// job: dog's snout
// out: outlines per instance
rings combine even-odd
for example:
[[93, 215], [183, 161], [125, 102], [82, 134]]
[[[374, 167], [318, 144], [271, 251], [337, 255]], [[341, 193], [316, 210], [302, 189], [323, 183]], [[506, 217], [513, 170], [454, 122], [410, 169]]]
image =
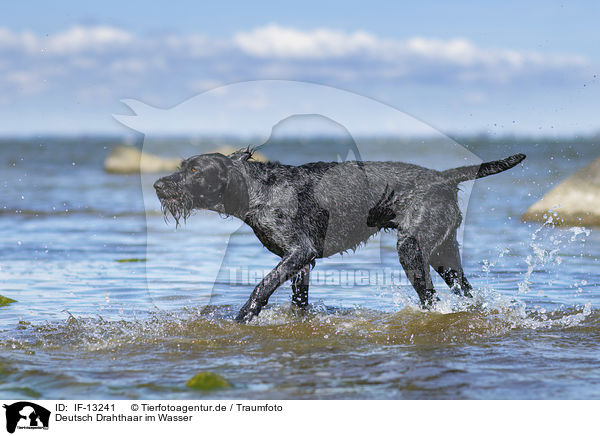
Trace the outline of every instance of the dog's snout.
[[160, 179], [156, 181], [153, 186], [156, 191], [160, 191], [164, 189], [165, 185], [164, 181], [161, 179]]

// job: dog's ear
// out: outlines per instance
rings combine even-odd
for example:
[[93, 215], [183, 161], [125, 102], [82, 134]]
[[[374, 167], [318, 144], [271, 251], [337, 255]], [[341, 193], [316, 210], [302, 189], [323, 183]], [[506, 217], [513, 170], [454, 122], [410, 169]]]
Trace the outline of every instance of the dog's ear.
[[241, 149], [236, 151], [228, 156], [229, 158], [233, 160], [237, 160], [246, 161], [252, 158], [253, 154], [253, 150], [252, 150], [249, 145], [246, 149]]
[[228, 169], [228, 178], [226, 182], [223, 198], [223, 203], [226, 215], [243, 216], [248, 211], [249, 205], [249, 198], [247, 185], [241, 172], [232, 163]]

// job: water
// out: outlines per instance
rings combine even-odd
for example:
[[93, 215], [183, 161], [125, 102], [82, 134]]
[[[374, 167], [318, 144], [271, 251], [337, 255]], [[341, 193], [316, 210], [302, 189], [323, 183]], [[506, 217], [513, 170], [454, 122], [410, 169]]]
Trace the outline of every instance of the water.
[[[552, 185], [600, 154], [592, 144], [563, 142], [545, 145], [532, 142], [473, 145], [473, 150], [484, 158], [495, 158], [519, 151], [529, 154], [524, 166], [478, 181], [473, 188], [465, 225], [463, 258], [466, 273], [476, 290], [473, 302], [455, 297], [436, 279], [442, 300], [435, 312], [419, 310], [416, 295], [403, 277], [394, 283], [371, 283], [372, 257], [380, 255], [382, 268], [400, 274], [391, 232], [351, 254], [320, 261], [313, 272], [310, 312], [302, 316], [289, 307], [290, 285], [282, 286], [273, 296], [268, 307], [251, 325], [237, 325], [231, 320], [257, 280], [252, 273], [270, 270], [278, 259], [261, 246], [247, 227], [232, 219], [224, 220], [212, 214], [197, 214], [177, 231], [156, 212], [149, 195], [146, 214], [143, 192], [150, 192], [150, 179], [103, 173], [102, 163], [114, 139], [53, 139], [5, 141], [0, 144], [0, 294], [18, 301], [0, 309], [0, 398], [255, 398], [446, 399], [600, 398], [600, 232], [593, 229], [555, 227], [552, 215], [546, 223], [521, 223], [518, 216]], [[204, 393], [188, 390], [184, 383], [199, 371], [215, 371], [231, 381], [233, 389]], [[175, 141], [172, 153], [186, 156], [195, 149], [188, 141]], [[244, 277], [240, 283], [228, 282], [226, 267], [234, 266]], [[398, 141], [373, 141], [375, 149], [398, 147]], [[307, 142], [304, 149], [322, 147], [322, 142]]]

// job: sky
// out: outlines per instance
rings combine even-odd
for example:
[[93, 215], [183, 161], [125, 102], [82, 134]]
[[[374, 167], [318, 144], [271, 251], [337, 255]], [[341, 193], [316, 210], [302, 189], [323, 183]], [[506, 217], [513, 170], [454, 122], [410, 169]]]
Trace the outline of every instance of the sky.
[[[89, 134], [125, 134], [131, 131], [112, 116], [132, 113], [120, 100], [133, 99], [158, 108], [172, 108], [203, 92], [238, 82], [272, 79], [301, 81], [338, 88], [384, 103], [446, 134], [533, 135], [584, 135], [600, 133], [600, 34], [597, 30], [600, 3], [589, 1], [424, 2], [342, 2], [304, 1], [297, 4], [281, 2], [129, 2], [108, 0], [95, 4], [72, 1], [4, 3], [0, 17], [0, 135]], [[364, 121], [365, 134], [420, 134], [393, 126], [382, 128], [373, 115], [360, 106], [345, 108]], [[242, 119], [237, 122], [242, 132], [251, 132], [252, 125]], [[267, 110], [254, 102], [248, 102], [247, 111]], [[293, 101], [304, 96], [284, 95]]]

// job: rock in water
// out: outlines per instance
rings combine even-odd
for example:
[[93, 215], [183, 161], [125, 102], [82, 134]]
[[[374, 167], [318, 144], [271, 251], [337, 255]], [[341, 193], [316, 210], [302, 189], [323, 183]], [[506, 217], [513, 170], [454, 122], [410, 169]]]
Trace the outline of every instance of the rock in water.
[[142, 152], [138, 148], [127, 146], [116, 146], [111, 151], [104, 163], [105, 171], [110, 173], [127, 174], [142, 172], [170, 172], [175, 170], [182, 161], [178, 158], [165, 158]]
[[[129, 174], [143, 172], [143, 173], [164, 172], [170, 172], [175, 171], [181, 162], [180, 158], [166, 158], [143, 152], [135, 147], [127, 146], [116, 146], [110, 152], [104, 163], [104, 168], [106, 172], [118, 174]], [[221, 154], [228, 155], [238, 150], [231, 146], [222, 146], [213, 151]], [[261, 153], [254, 153], [253, 159], [259, 161], [265, 161], [267, 160]]]
[[7, 297], [0, 295], [0, 307], [5, 306], [12, 303], [16, 302], [16, 300], [11, 299]]
[[540, 200], [531, 206], [522, 216], [523, 221], [546, 221], [544, 215], [548, 216], [548, 211], [551, 210], [557, 214], [556, 224], [572, 226], [600, 226], [600, 158], [580, 170], [551, 190]]
[[215, 373], [211, 372], [200, 372], [190, 379], [186, 384], [187, 387], [198, 390], [210, 391], [212, 390], [219, 389], [228, 388], [232, 386], [228, 381], [221, 376]]

